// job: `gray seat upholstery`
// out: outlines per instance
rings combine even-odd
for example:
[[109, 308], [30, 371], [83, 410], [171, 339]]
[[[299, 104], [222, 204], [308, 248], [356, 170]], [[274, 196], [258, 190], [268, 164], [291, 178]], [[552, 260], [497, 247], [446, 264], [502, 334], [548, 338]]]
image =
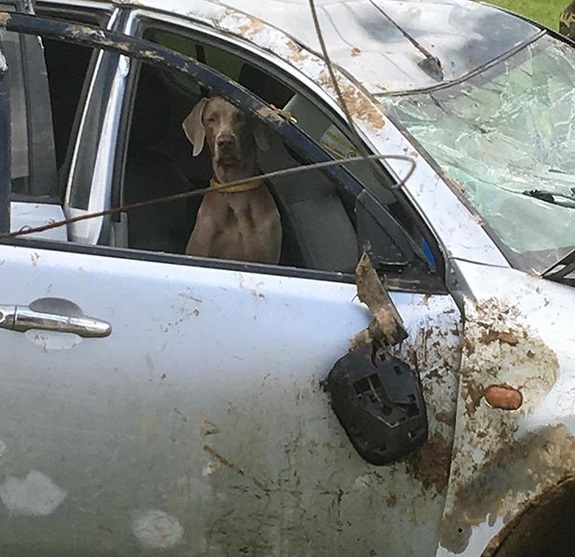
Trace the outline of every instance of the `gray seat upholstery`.
[[[299, 264], [306, 268], [326, 271], [353, 272], [358, 259], [357, 239], [354, 227], [340, 199], [334, 184], [329, 183], [321, 171], [313, 170], [290, 176], [282, 176], [270, 180], [270, 187], [282, 216], [282, 223], [287, 244], [286, 249], [297, 253], [301, 260], [296, 262], [284, 261], [288, 264]], [[259, 153], [259, 168], [265, 172], [298, 166], [302, 164], [290, 154], [279, 137], [271, 134], [269, 150]]]

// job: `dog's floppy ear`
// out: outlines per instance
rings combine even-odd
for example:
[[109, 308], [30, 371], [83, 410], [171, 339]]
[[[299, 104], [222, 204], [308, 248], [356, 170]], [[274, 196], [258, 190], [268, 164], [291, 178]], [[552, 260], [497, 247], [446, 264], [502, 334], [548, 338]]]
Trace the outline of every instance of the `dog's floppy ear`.
[[268, 136], [268, 130], [266, 126], [258, 120], [253, 120], [253, 134], [255, 142], [257, 146], [260, 150], [264, 151], [268, 150], [270, 146]]
[[194, 107], [190, 114], [185, 119], [182, 124], [183, 129], [188, 139], [193, 144], [193, 157], [199, 155], [203, 148], [205, 139], [205, 129], [202, 120], [204, 109], [208, 100], [207, 98], [202, 98]]

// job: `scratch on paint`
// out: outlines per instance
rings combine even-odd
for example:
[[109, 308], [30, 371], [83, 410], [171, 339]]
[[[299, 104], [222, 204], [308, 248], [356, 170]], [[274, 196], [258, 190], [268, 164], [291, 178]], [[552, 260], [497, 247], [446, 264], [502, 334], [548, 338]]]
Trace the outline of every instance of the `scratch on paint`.
[[203, 449], [223, 465], [238, 474], [245, 477], [250, 479], [257, 487], [266, 493], [268, 493], [272, 490], [262, 481], [255, 477], [251, 476], [245, 472], [245, 470], [231, 462], [222, 455], [212, 447], [208, 445], [204, 445]]

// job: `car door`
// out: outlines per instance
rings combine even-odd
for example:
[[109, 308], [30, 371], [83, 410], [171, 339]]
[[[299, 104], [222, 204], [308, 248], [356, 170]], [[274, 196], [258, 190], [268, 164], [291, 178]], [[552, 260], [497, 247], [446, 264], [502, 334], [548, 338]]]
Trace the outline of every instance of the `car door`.
[[[323, 384], [334, 363], [347, 352], [354, 337], [369, 325], [373, 314], [359, 301], [352, 271], [287, 265], [271, 266], [194, 258], [131, 246], [120, 248], [105, 234], [96, 234], [96, 241], [53, 241], [38, 235], [4, 239], [0, 246], [1, 305], [0, 352], [0, 548], [3, 555], [238, 555], [266, 556], [434, 555], [445, 497], [453, 434], [459, 348], [460, 312], [443, 285], [438, 263], [422, 272], [422, 258], [409, 235], [388, 212], [346, 172], [335, 167], [317, 174], [353, 200], [358, 245], [385, 246], [379, 268], [410, 337], [393, 351], [421, 376], [430, 429], [428, 443], [406, 458], [383, 467], [370, 465], [357, 454], [330, 406]], [[7, 29], [61, 38], [114, 51], [120, 71], [129, 80], [137, 58], [190, 75], [255, 114], [267, 114], [266, 122], [290, 149], [312, 162], [326, 161], [324, 151], [288, 121], [262, 110], [262, 103], [231, 80], [187, 58], [133, 38], [28, 16], [6, 17]], [[112, 124], [130, 120], [122, 111], [132, 102], [128, 80], [124, 102], [107, 105], [95, 148], [107, 150]], [[109, 191], [113, 199], [119, 164], [126, 164], [127, 154], [118, 152], [97, 179], [111, 181]], [[68, 151], [79, 154], [91, 131], [81, 127]], [[117, 128], [119, 144], [128, 142], [127, 124]], [[316, 228], [330, 229], [330, 213]], [[72, 170], [64, 182], [74, 185]], [[335, 232], [330, 242], [344, 242]]]

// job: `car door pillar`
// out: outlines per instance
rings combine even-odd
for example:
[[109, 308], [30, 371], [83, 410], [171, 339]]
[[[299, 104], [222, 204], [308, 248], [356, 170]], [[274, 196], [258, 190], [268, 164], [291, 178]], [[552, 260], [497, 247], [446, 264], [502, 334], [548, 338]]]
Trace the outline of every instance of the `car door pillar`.
[[9, 86], [6, 77], [8, 68], [5, 57], [0, 47], [0, 137], [2, 140], [3, 149], [0, 149], [0, 233], [6, 233], [10, 231], [10, 197], [11, 189], [10, 185], [11, 173], [10, 167], [11, 151], [10, 117], [9, 98]]

